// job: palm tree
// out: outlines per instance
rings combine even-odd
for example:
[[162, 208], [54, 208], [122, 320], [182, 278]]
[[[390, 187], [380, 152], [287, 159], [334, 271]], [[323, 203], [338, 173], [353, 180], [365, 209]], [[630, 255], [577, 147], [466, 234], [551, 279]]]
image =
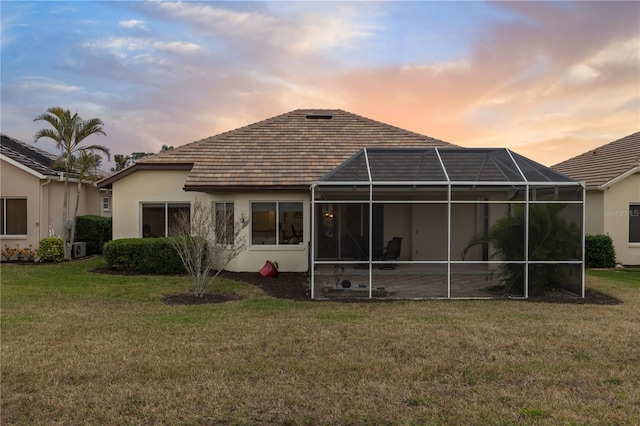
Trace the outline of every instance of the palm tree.
[[100, 165], [101, 165], [102, 159], [99, 155], [85, 149], [81, 149], [78, 156], [74, 156], [71, 163], [73, 170], [73, 172], [77, 179], [76, 199], [73, 217], [74, 218], [69, 239], [70, 244], [74, 244], [75, 232], [75, 218], [77, 217], [82, 186], [83, 182], [90, 182], [93, 184], [100, 177], [97, 172]]
[[[41, 129], [36, 132], [34, 138], [35, 142], [42, 138], [49, 138], [55, 141], [57, 147], [61, 152], [61, 162], [65, 175], [65, 187], [63, 199], [63, 219], [62, 227], [64, 235], [64, 256], [66, 260], [70, 259], [68, 198], [70, 175], [73, 171], [74, 155], [83, 150], [89, 152], [101, 151], [110, 159], [110, 152], [107, 147], [100, 145], [81, 146], [82, 141], [89, 136], [96, 134], [106, 135], [103, 129], [104, 124], [100, 118], [93, 118], [84, 121], [77, 113], [72, 115], [70, 111], [59, 107], [50, 107], [47, 112], [36, 117], [34, 121], [43, 120], [50, 124], [52, 128]], [[74, 227], [74, 220], [70, 226]]]

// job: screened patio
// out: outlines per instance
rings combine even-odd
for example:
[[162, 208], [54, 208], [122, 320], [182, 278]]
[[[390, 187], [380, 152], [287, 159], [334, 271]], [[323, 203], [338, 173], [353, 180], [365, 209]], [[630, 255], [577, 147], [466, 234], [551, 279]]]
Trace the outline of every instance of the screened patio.
[[507, 297], [522, 298], [552, 292], [584, 297], [584, 188], [582, 184], [507, 149], [427, 148], [422, 149], [386, 148], [365, 149], [311, 185], [313, 236], [311, 250], [311, 296], [315, 299], [346, 297], [418, 299], [425, 298], [484, 298]]

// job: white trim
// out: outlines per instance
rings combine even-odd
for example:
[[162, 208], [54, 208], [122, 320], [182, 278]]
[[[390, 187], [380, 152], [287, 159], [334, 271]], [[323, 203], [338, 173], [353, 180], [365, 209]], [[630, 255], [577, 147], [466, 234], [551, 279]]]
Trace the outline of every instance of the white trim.
[[15, 160], [4, 155], [0, 154], [0, 159], [38, 178], [43, 180], [48, 178], [51, 176], [44, 175], [21, 163]]
[[604, 190], [622, 180], [633, 174], [638, 173], [640, 173], [640, 165], [634, 167], [612, 179], [599, 186], [593, 188], [601, 189], [599, 190]]
[[515, 160], [510, 149], [506, 148], [504, 148], [505, 150], [508, 154], [511, 160], [516, 167], [517, 169], [524, 181], [527, 181], [527, 179], [518, 164]]
[[[297, 199], [295, 200], [277, 199], [279, 200], [249, 200], [249, 238], [248, 249], [252, 249], [257, 248], [264, 249], [277, 250], [283, 247], [304, 247], [305, 241], [310, 241], [308, 236], [305, 240], [304, 229], [304, 200]], [[298, 203], [302, 205], [303, 221], [303, 230], [302, 228], [303, 235], [302, 240], [297, 244], [283, 244], [280, 240], [279, 224], [278, 220], [280, 212], [280, 204], [284, 203]], [[252, 206], [257, 203], [269, 204], [272, 203], [276, 205], [275, 210], [275, 224], [276, 228], [274, 232], [276, 240], [276, 243], [272, 244], [253, 244], [253, 211]]]

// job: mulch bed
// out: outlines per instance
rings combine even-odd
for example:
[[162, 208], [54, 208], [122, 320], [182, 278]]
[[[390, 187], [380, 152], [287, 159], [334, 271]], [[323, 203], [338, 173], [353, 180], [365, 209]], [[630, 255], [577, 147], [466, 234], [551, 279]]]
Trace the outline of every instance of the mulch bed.
[[[272, 297], [295, 300], [310, 300], [309, 290], [307, 288], [307, 273], [280, 273], [277, 278], [263, 278], [257, 273], [247, 273], [225, 272], [220, 276], [231, 279], [250, 283], [259, 287]], [[524, 299], [516, 299], [521, 301], [538, 303], [542, 302], [547, 303], [580, 304], [615, 305], [623, 303], [620, 299], [609, 295], [588, 289], [586, 289], [584, 298], [577, 297], [566, 293], [560, 293], [541, 296], [535, 296]], [[342, 298], [338, 301], [345, 302], [381, 302], [392, 301], [395, 299], [352, 299]]]
[[[220, 276], [225, 278], [250, 283], [260, 288], [268, 295], [277, 298], [304, 301], [311, 300], [308, 287], [308, 277], [306, 273], [280, 273], [277, 278], [264, 278], [256, 272], [231, 272], [225, 271]], [[539, 303], [583, 304], [614, 305], [624, 303], [619, 299], [609, 295], [588, 289], [586, 289], [584, 298], [578, 297], [564, 293], [558, 293], [541, 296], [533, 296], [526, 299], [515, 299], [522, 302]], [[198, 304], [221, 303], [241, 299], [241, 296], [219, 293], [207, 293], [201, 298], [196, 297], [191, 293], [170, 294], [163, 297], [162, 301], [170, 305], [185, 304]], [[358, 303], [375, 303], [395, 301], [397, 299], [355, 299], [339, 298], [339, 302]], [[127, 272], [110, 270], [105, 267], [93, 269], [92, 272], [123, 275], [132, 275]]]

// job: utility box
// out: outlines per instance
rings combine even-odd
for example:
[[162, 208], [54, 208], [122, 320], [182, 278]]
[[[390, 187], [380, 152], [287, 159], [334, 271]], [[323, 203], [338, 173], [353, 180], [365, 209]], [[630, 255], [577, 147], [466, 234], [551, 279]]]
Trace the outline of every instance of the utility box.
[[71, 253], [71, 257], [74, 258], [78, 258], [85, 257], [86, 255], [86, 243], [84, 242], [74, 242], [72, 245]]

